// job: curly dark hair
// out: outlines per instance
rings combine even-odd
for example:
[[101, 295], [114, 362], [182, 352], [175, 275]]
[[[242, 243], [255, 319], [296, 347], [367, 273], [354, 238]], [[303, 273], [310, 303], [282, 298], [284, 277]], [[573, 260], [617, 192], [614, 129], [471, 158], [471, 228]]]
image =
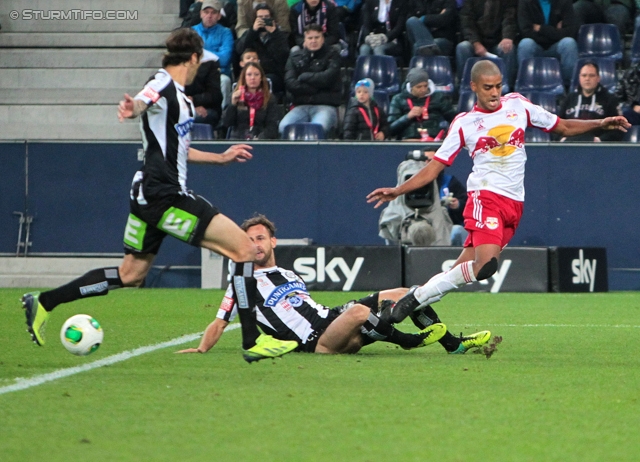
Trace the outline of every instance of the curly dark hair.
[[275, 237], [276, 229], [274, 223], [269, 220], [265, 215], [261, 214], [257, 214], [252, 217], [244, 221], [240, 226], [242, 230], [246, 231], [250, 228], [257, 225], [263, 225], [269, 232], [270, 237]]
[[176, 30], [171, 33], [165, 42], [167, 50], [163, 56], [162, 65], [164, 67], [181, 64], [189, 61], [194, 53], [200, 58], [203, 53], [203, 40], [193, 29], [187, 28], [182, 28]]

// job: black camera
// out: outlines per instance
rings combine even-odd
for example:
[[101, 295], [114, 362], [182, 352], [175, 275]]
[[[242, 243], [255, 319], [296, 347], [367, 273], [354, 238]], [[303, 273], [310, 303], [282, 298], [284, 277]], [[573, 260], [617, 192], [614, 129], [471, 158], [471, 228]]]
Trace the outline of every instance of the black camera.
[[273, 26], [273, 19], [271, 18], [263, 18], [264, 25], [269, 27]]

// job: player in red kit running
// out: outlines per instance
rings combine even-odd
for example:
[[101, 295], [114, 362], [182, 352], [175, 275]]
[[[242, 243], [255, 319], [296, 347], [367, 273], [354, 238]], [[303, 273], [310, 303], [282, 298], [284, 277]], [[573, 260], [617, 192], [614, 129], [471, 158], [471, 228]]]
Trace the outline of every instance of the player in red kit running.
[[450, 166], [459, 152], [467, 146], [474, 165], [467, 183], [469, 199], [464, 211], [465, 227], [469, 232], [463, 251], [450, 270], [436, 275], [425, 284], [411, 291], [397, 302], [391, 313], [391, 320], [396, 323], [404, 319], [413, 311], [440, 300], [445, 294], [466, 284], [491, 277], [497, 271], [499, 254], [514, 235], [523, 211], [525, 162], [524, 135], [526, 127], [534, 127], [568, 136], [578, 135], [597, 128], [626, 131], [631, 125], [621, 116], [592, 120], [564, 120], [532, 103], [518, 93], [512, 93], [501, 97], [502, 76], [497, 66], [489, 60], [481, 60], [472, 67], [471, 86], [477, 97], [477, 103], [470, 112], [459, 114], [453, 121], [445, 139], [433, 158], [423, 169], [397, 188], [377, 188], [366, 197], [369, 203], [376, 202], [375, 207], [432, 182], [446, 166]]

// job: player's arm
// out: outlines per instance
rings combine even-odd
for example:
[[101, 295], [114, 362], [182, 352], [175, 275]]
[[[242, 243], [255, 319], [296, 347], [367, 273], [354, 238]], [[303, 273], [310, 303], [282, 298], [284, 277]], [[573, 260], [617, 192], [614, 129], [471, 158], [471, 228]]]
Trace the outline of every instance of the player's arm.
[[397, 187], [391, 188], [379, 188], [370, 193], [367, 197], [367, 203], [377, 202], [373, 208], [377, 208], [384, 203], [391, 201], [397, 197], [419, 188], [428, 184], [437, 178], [440, 172], [444, 170], [445, 166], [442, 162], [436, 161], [430, 161], [417, 173], [408, 180]]
[[142, 100], [132, 98], [129, 94], [125, 94], [124, 99], [119, 102], [118, 111], [118, 118], [121, 123], [125, 118], [129, 118], [133, 119], [139, 116], [148, 109], [149, 106]]
[[558, 119], [558, 123], [552, 131], [561, 135], [568, 137], [582, 134], [594, 129], [615, 130], [626, 132], [631, 126], [625, 117], [621, 116], [615, 116], [602, 119], [587, 120], [573, 119]]
[[207, 152], [198, 150], [193, 148], [189, 148], [188, 155], [188, 161], [192, 163], [198, 163], [224, 165], [234, 162], [245, 162], [251, 159], [252, 155], [250, 151], [252, 147], [245, 144], [238, 144], [232, 146], [223, 153], [221, 154]]
[[219, 340], [225, 329], [228, 326], [229, 322], [219, 318], [216, 318], [213, 322], [209, 324], [205, 331], [198, 348], [192, 348], [181, 350], [175, 353], [205, 353], [215, 346]]

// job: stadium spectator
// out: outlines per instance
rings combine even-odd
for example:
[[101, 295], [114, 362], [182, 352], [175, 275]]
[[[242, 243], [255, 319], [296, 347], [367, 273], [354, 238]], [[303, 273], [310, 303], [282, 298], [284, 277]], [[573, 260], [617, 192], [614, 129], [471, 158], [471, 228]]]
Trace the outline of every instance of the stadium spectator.
[[[237, 11], [235, 2], [229, 0], [225, 0], [222, 5], [221, 16], [219, 20], [219, 24], [230, 29], [234, 33], [237, 20]], [[179, 17], [184, 18], [181, 27], [192, 27], [201, 23], [200, 13], [203, 0], [197, 0], [189, 6], [187, 14]]]
[[248, 49], [256, 51], [261, 66], [272, 84], [272, 92], [277, 93], [284, 93], [284, 76], [286, 63], [289, 55], [288, 33], [281, 30], [270, 7], [265, 3], [260, 3], [255, 7], [256, 19], [251, 27], [236, 43], [236, 52], [240, 57]]
[[170, 235], [192, 245], [221, 253], [234, 261], [230, 268], [233, 275], [232, 299], [238, 302], [242, 330], [244, 357], [248, 362], [282, 355], [296, 348], [298, 342], [283, 342], [259, 333], [254, 312], [257, 290], [253, 270], [256, 250], [247, 234], [203, 198], [191, 193], [186, 186], [187, 162], [224, 165], [234, 162], [245, 162], [251, 158], [250, 145], [234, 145], [222, 154], [199, 151], [190, 146], [194, 107], [181, 90], [195, 78], [203, 50], [202, 40], [193, 29], [182, 28], [173, 32], [166, 41], [167, 51], [163, 57], [163, 65], [134, 98], [126, 94], [118, 108], [118, 119], [142, 117], [140, 123], [143, 139], [145, 161], [134, 176], [130, 194], [130, 212], [124, 235], [124, 258], [120, 267], [94, 269], [66, 284], [50, 291], [26, 293], [22, 300], [26, 313], [28, 330], [38, 345], [45, 344], [44, 329], [52, 310], [58, 305], [93, 296], [107, 295], [109, 290], [125, 287], [137, 287], [142, 284], [165, 237]]
[[240, 58], [239, 65], [241, 69], [248, 63], [251, 62], [260, 63], [259, 56], [258, 58], [258, 54], [255, 50], [249, 49], [245, 49], [245, 51], [241, 54]]
[[[407, 292], [404, 288], [385, 290], [331, 309], [316, 302], [310, 296], [302, 279], [293, 272], [277, 266], [274, 251], [277, 244], [274, 224], [261, 214], [244, 222], [241, 226], [256, 245], [258, 253], [255, 275], [259, 281], [259, 297], [256, 305], [258, 321], [266, 332], [283, 339], [298, 339], [300, 346], [296, 351], [316, 353], [356, 353], [361, 347], [377, 341], [391, 342], [408, 349], [425, 346], [439, 341], [446, 351], [453, 354], [463, 354], [470, 349], [479, 347], [487, 343], [492, 335], [488, 330], [465, 336], [456, 337], [447, 331], [431, 307], [426, 307], [415, 313], [412, 319], [421, 332], [412, 335], [398, 331], [384, 319], [389, 313], [394, 301]], [[215, 319], [207, 328], [198, 348], [183, 349], [178, 353], [205, 353], [214, 346], [237, 311], [229, 288]], [[285, 294], [272, 304], [266, 305], [265, 298], [281, 291]]]
[[359, 48], [359, 55], [368, 55], [372, 54], [381, 55], [402, 56], [403, 52], [403, 33], [405, 28], [406, 16], [407, 0], [366, 0], [362, 8], [362, 19], [361, 38], [362, 42]]
[[446, 93], [434, 91], [435, 86], [429, 78], [428, 72], [420, 68], [413, 68], [408, 72], [405, 84], [400, 93], [394, 96], [391, 101], [388, 118], [390, 126], [390, 135], [402, 139], [419, 139], [426, 140], [427, 136], [433, 139], [443, 135], [442, 130], [446, 128], [446, 122], [452, 120], [455, 115], [455, 109], [449, 97]]
[[527, 58], [538, 57], [555, 57], [560, 61], [562, 76], [565, 86], [569, 87], [574, 69], [578, 58], [578, 50], [575, 38], [580, 25], [574, 12], [571, 0], [518, 0], [518, 24], [522, 39], [518, 45], [517, 52], [518, 64]]
[[259, 2], [252, 0], [238, 0], [237, 7], [237, 18], [236, 33], [239, 39], [254, 25], [256, 18], [256, 12], [254, 6], [258, 3], [264, 3], [268, 5], [273, 13], [273, 18], [283, 31], [287, 33], [291, 32], [289, 25], [289, 7], [286, 0], [266, 0]]
[[367, 78], [357, 82], [355, 86], [355, 98], [352, 98], [345, 114], [344, 127], [344, 139], [357, 140], [372, 140], [383, 141], [388, 135], [389, 129], [385, 112], [376, 102], [373, 98], [373, 94], [375, 86], [373, 81]]
[[376, 189], [367, 196], [368, 203], [375, 202], [375, 207], [432, 182], [446, 166], [450, 165], [461, 150], [467, 147], [474, 164], [473, 171], [468, 177], [467, 186], [469, 199], [463, 213], [466, 228], [469, 232], [463, 251], [449, 271], [435, 275], [424, 285], [410, 292], [396, 303], [390, 317], [392, 323], [400, 322], [421, 305], [435, 303], [448, 293], [469, 283], [490, 278], [497, 270], [500, 253], [514, 235], [522, 214], [524, 197], [524, 165], [526, 161], [524, 134], [527, 127], [533, 126], [565, 136], [574, 136], [599, 128], [625, 131], [631, 125], [621, 116], [590, 120], [562, 119], [515, 93], [500, 97], [503, 78], [498, 67], [491, 61], [481, 60], [474, 65], [471, 72], [471, 89], [476, 93], [477, 102], [473, 110], [461, 114], [454, 120], [444, 141], [431, 162], [399, 187]]
[[619, 30], [622, 38], [632, 23], [633, 17], [636, 6], [633, 0], [578, 0], [573, 2], [573, 8], [580, 24], [590, 24], [599, 23], [614, 24]]
[[340, 57], [334, 47], [330, 47], [325, 44], [322, 26], [318, 24], [311, 24], [306, 27], [304, 32], [305, 40], [302, 49], [291, 52], [286, 66], [285, 81], [286, 89], [294, 106], [284, 117], [280, 123], [279, 130], [281, 135], [287, 125], [302, 122], [311, 122], [321, 124], [326, 134], [337, 127], [337, 108], [341, 103], [342, 86], [340, 76]]
[[[579, 72], [579, 85], [575, 92], [570, 93], [566, 99], [562, 102], [558, 115], [566, 119], [598, 119], [620, 115], [617, 109], [619, 100], [600, 84], [599, 67], [595, 62], [584, 63]], [[563, 138], [559, 141], [622, 141], [623, 133], [619, 131], [594, 130], [594, 131], [580, 135]]]
[[640, 125], [640, 63], [637, 63], [625, 71], [616, 89], [616, 94], [622, 105], [622, 113], [632, 125]]
[[457, 26], [457, 12], [455, 0], [409, 0], [406, 28], [408, 41], [412, 48], [412, 55], [438, 55], [453, 56], [454, 46], [457, 42], [456, 38]]
[[217, 126], [221, 116], [222, 95], [220, 87], [220, 68], [218, 63], [212, 53], [204, 50], [200, 66], [193, 82], [185, 87], [185, 93], [194, 104], [196, 113], [195, 120], [196, 123], [205, 123], [210, 125], [214, 128]]
[[305, 36], [306, 27], [312, 24], [316, 24], [320, 26], [324, 36], [325, 45], [330, 46], [338, 44], [340, 37], [339, 20], [336, 6], [330, 0], [302, 0], [291, 8], [289, 15], [289, 24], [291, 32], [290, 39], [290, 45], [293, 47], [302, 47], [306, 37]]
[[364, 1], [362, 0], [335, 0], [335, 4], [337, 8], [338, 16], [338, 21], [343, 24], [347, 33], [358, 31], [361, 23], [360, 17]]
[[456, 64], [458, 81], [462, 81], [462, 75], [467, 59], [475, 56], [484, 57], [498, 56], [504, 60], [509, 84], [513, 88], [517, 71], [517, 67], [515, 41], [518, 33], [516, 14], [517, 0], [466, 0], [460, 12], [460, 16], [463, 41], [456, 46]]
[[200, 14], [202, 22], [192, 28], [203, 38], [204, 45], [204, 49], [214, 54], [218, 59], [220, 65], [221, 75], [221, 89], [223, 97], [222, 108], [225, 108], [228, 104], [229, 98], [231, 91], [231, 58], [234, 40], [231, 31], [218, 23], [222, 6], [221, 0], [203, 0]]
[[270, 91], [268, 82], [261, 66], [257, 63], [249, 62], [244, 66], [239, 78], [237, 86], [231, 97], [231, 103], [225, 110], [222, 123], [225, 127], [231, 127], [229, 139], [278, 139], [278, 124], [281, 118], [281, 109]]

